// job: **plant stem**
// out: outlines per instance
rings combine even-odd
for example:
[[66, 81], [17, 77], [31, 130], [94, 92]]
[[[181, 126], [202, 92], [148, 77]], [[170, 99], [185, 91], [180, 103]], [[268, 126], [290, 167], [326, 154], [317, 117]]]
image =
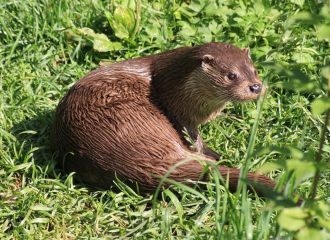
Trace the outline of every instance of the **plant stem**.
[[[241, 174], [243, 174], [239, 177], [244, 178], [246, 178], [248, 172], [248, 168], [250, 164], [251, 160], [251, 156], [253, 152], [255, 141], [255, 137], [257, 133], [257, 130], [259, 121], [261, 114], [262, 109], [264, 101], [263, 102], [263, 98], [266, 96], [267, 92], [266, 92], [264, 97], [260, 97], [259, 98], [257, 104], [257, 114], [255, 118], [253, 127], [252, 128], [249, 140], [248, 148], [247, 148], [245, 156], [245, 163], [242, 168]], [[241, 190], [242, 185], [241, 181], [239, 181], [238, 192], [242, 191]], [[264, 84], [263, 88], [267, 86], [267, 83], [268, 77], [264, 79]]]
[[[259, 121], [261, 114], [264, 101], [263, 102], [264, 97], [260, 96], [257, 103], [257, 114], [255, 118], [254, 124], [252, 128], [249, 140], [248, 148], [247, 148], [245, 156], [245, 162], [240, 172], [240, 179], [237, 187], [236, 194], [238, 194], [242, 193], [242, 198], [241, 196], [242, 204], [242, 210], [240, 214], [240, 229], [244, 229], [244, 222], [246, 219], [245, 217], [250, 213], [243, 211], [250, 208], [247, 205], [247, 185], [242, 183], [241, 179], [246, 179], [249, 168], [249, 166], [251, 163], [251, 157], [253, 152]], [[267, 83], [267, 78], [265, 78], [263, 83], [263, 87], [266, 87]]]
[[109, 9], [112, 14], [113, 14], [114, 10], [114, 0], [110, 0], [110, 4]]
[[[330, 108], [328, 108], [327, 112], [326, 110], [326, 115], [323, 128], [322, 131], [321, 137], [319, 150], [316, 157], [315, 162], [316, 160], [316, 164], [318, 164], [320, 163], [322, 159], [323, 147], [325, 140], [325, 138], [327, 131], [329, 121], [330, 113]], [[311, 200], [314, 200], [316, 196], [317, 187], [317, 183], [320, 176], [320, 169], [318, 168], [317, 167], [316, 172], [313, 180], [312, 189]], [[328, 81], [328, 92], [327, 94], [329, 99], [330, 97], [330, 76], [329, 74]]]
[[133, 38], [131, 39], [134, 39], [137, 32], [139, 28], [139, 26], [141, 15], [141, 0], [137, 0], [136, 3], [136, 14], [135, 25], [133, 33], [131, 37]]

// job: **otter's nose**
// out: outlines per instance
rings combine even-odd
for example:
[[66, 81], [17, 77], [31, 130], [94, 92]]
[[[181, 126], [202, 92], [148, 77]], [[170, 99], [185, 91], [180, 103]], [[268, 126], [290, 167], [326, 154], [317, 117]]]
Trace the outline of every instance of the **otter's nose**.
[[257, 94], [259, 94], [261, 90], [261, 88], [260, 84], [256, 84], [249, 86], [251, 92]]

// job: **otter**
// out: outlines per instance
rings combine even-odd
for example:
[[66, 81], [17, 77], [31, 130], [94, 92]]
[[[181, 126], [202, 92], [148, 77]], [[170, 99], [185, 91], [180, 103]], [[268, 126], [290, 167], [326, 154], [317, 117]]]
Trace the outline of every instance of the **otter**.
[[[112, 186], [116, 178], [121, 180], [130, 179], [133, 183], [137, 182], [141, 193], [154, 192], [161, 180], [154, 176], [164, 176], [172, 166], [193, 155], [207, 162], [216, 162], [221, 155], [207, 147], [201, 137], [198, 126], [209, 121], [219, 115], [222, 109], [230, 102], [241, 102], [256, 99], [264, 92], [258, 73], [249, 56], [249, 47], [243, 50], [230, 44], [218, 42], [213, 42], [191, 47], [183, 47], [161, 53], [123, 61], [102, 67], [89, 73], [73, 85], [60, 102], [56, 110], [51, 137], [51, 150], [58, 152], [57, 159], [66, 172], [76, 172], [84, 182], [94, 186], [106, 189]], [[188, 184], [187, 179], [195, 181], [210, 179], [208, 174], [201, 175], [205, 167], [197, 161], [191, 161], [180, 165], [169, 174], [170, 179]], [[239, 178], [240, 169], [218, 166], [219, 173], [226, 179], [229, 174], [229, 190], [235, 191]], [[277, 185], [267, 176], [248, 173], [247, 179], [256, 180], [268, 188]], [[263, 196], [263, 191], [256, 189], [258, 195]], [[190, 142], [186, 137], [184, 131], [189, 134]]]

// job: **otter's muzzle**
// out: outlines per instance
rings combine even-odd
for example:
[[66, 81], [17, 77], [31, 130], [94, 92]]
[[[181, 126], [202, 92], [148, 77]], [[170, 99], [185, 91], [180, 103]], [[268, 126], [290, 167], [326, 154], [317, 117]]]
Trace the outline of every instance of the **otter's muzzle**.
[[259, 84], [254, 84], [250, 86], [249, 87], [249, 88], [252, 93], [259, 94], [261, 90], [261, 85]]

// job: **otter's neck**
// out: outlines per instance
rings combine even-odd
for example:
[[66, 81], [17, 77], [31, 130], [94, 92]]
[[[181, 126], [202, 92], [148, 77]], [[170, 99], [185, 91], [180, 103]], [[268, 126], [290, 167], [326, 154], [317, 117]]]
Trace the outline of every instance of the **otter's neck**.
[[156, 55], [151, 64], [151, 84], [161, 101], [165, 113], [171, 121], [183, 128], [192, 129], [197, 130], [198, 125], [206, 122], [216, 113], [222, 110], [222, 109], [227, 103], [227, 101], [219, 98], [216, 88], [212, 85], [211, 81], [207, 75], [202, 69], [202, 60], [195, 57], [192, 48], [186, 47], [167, 52], [163, 54]]

